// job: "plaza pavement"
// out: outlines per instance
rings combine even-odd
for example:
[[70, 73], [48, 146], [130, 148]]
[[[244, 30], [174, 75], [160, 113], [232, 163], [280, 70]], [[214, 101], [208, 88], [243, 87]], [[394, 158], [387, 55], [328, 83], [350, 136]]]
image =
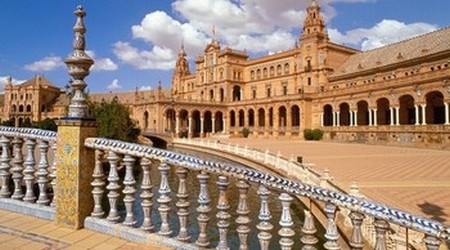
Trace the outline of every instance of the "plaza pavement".
[[22, 215], [6, 211], [0, 210], [0, 250], [11, 250], [15, 249], [22, 250], [60, 249], [69, 250], [83, 250], [87, 249], [110, 250], [139, 250], [143, 249], [154, 250], [167, 250], [173, 248], [168, 248], [146, 244], [140, 244], [129, 242], [120, 238], [108, 235], [101, 234], [87, 229], [75, 230], [56, 225], [50, 221], [39, 219], [29, 216]]
[[371, 199], [406, 211], [442, 222], [450, 226], [450, 151], [378, 145], [352, 144], [281, 139], [233, 138], [227, 139], [220, 138], [220, 142], [236, 144], [262, 150], [268, 149], [275, 154], [280, 152], [283, 157], [288, 158], [293, 155], [303, 157], [303, 162], [313, 163], [316, 165], [315, 169], [320, 173], [328, 169], [336, 184], [348, 191], [352, 182], [356, 182], [362, 194]]

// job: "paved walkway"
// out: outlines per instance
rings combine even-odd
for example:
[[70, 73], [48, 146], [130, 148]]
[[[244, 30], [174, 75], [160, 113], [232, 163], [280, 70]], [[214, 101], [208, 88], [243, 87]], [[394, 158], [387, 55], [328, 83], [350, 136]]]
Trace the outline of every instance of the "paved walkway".
[[251, 148], [257, 148], [263, 150], [269, 149], [273, 153], [280, 152], [286, 159], [292, 155], [303, 156], [303, 161], [316, 164], [319, 172], [328, 169], [338, 185], [348, 191], [352, 181], [356, 181], [362, 193], [369, 198], [403, 210], [442, 222], [450, 226], [450, 151], [435, 150], [375, 145], [331, 143], [325, 142], [313, 142], [297, 140], [280, 140], [245, 138], [233, 138], [231, 139], [219, 139], [223, 142], [238, 143], [242, 146], [247, 145]]
[[11, 250], [15, 249], [26, 250], [56, 249], [73, 250], [95, 249], [102, 250], [111, 250], [115, 249], [126, 250], [134, 250], [147, 249], [151, 250], [164, 249], [172, 249], [158, 246], [153, 246], [149, 245], [132, 243], [122, 239], [115, 237], [98, 233], [85, 229], [77, 230], [73, 230], [58, 226], [49, 221], [0, 210], [0, 250]]

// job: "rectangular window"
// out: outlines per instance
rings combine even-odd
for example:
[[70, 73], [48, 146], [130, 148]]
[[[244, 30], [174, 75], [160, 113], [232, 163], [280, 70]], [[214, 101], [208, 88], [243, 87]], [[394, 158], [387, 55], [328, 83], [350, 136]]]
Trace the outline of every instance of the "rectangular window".
[[308, 86], [311, 86], [311, 77], [308, 77]]
[[267, 97], [271, 97], [271, 88], [269, 88], [271, 87], [267, 88]]

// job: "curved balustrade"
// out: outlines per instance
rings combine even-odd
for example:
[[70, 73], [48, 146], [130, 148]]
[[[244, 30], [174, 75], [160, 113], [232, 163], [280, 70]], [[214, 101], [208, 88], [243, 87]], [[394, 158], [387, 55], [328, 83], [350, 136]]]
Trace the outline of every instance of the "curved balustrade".
[[[96, 150], [96, 164], [92, 182], [95, 205], [91, 215], [102, 220], [106, 212], [108, 212], [107, 220], [131, 227], [136, 227], [133, 206], [143, 210], [144, 222], [141, 227], [145, 232], [154, 229], [151, 219], [152, 207], [151, 183], [149, 175], [149, 161], [158, 162], [161, 179], [157, 199], [161, 224], [158, 234], [165, 236], [173, 235], [171, 226], [168, 222], [168, 213], [172, 208], [169, 204], [176, 203], [180, 232], [174, 232], [179, 240], [191, 242], [199, 247], [209, 247], [210, 241], [206, 227], [212, 216], [209, 193], [206, 183], [211, 175], [216, 175], [219, 196], [217, 203], [217, 226], [219, 234], [219, 243], [216, 249], [229, 249], [227, 235], [230, 234], [229, 228], [232, 215], [236, 214], [237, 230], [240, 241], [240, 249], [248, 249], [247, 237], [250, 230], [246, 196], [249, 183], [259, 185], [260, 208], [258, 230], [259, 248], [268, 249], [273, 234], [270, 220], [271, 216], [267, 206], [267, 197], [272, 189], [280, 192], [279, 200], [283, 210], [279, 222], [281, 229], [277, 232], [280, 236], [279, 246], [283, 249], [292, 249], [293, 226], [291, 218], [289, 206], [293, 196], [299, 196], [326, 203], [324, 210], [327, 220], [324, 249], [342, 249], [340, 238], [336, 225], [336, 218], [339, 208], [351, 211], [350, 218], [353, 224], [352, 234], [348, 244], [354, 249], [362, 249], [364, 246], [361, 234], [361, 220], [366, 216], [375, 218], [373, 226], [376, 230], [376, 249], [386, 249], [386, 233], [389, 226], [388, 222], [425, 233], [424, 243], [428, 249], [435, 249], [441, 239], [448, 240], [450, 236], [450, 228], [446, 227], [438, 222], [430, 220], [371, 201], [331, 190], [246, 168], [202, 159], [146, 146], [101, 138], [87, 138], [84, 146]], [[187, 221], [189, 212], [194, 210], [186, 200], [189, 193], [185, 178], [187, 170], [198, 172], [200, 191], [198, 197], [197, 218], [199, 234], [197, 239], [191, 239], [187, 227], [194, 222]], [[302, 232], [301, 241], [304, 245], [302, 249], [323, 248], [317, 245], [316, 231], [310, 212], [306, 211]], [[237, 180], [239, 192], [239, 203], [236, 213], [231, 211], [227, 195], [230, 178]], [[169, 167], [176, 167], [179, 183], [176, 202], [172, 200], [171, 190], [167, 182]], [[143, 173], [143, 181], [140, 187], [136, 187], [136, 183], [130, 167], [136, 161], [140, 162]], [[122, 182], [126, 215], [124, 221], [120, 221], [117, 210]], [[110, 168], [106, 186], [102, 163], [103, 159], [102, 154], [107, 154]], [[116, 171], [121, 159], [125, 166], [126, 172], [124, 180], [120, 181]], [[101, 199], [106, 192], [109, 199], [109, 211], [105, 211]], [[136, 204], [135, 198], [139, 189], [143, 198], [140, 204]]]
[[[16, 201], [22, 201], [28, 204], [37, 204], [47, 206], [54, 206], [53, 199], [54, 195], [49, 194], [49, 189], [55, 190], [56, 182], [56, 164], [55, 157], [53, 157], [53, 163], [49, 162], [49, 147], [53, 152], [54, 156], [56, 152], [56, 132], [30, 128], [22, 128], [4, 127], [0, 126], [0, 148], [1, 152], [0, 161], [0, 181], [1, 185], [0, 194], [0, 198], [10, 199]], [[49, 217], [44, 214], [43, 217]]]

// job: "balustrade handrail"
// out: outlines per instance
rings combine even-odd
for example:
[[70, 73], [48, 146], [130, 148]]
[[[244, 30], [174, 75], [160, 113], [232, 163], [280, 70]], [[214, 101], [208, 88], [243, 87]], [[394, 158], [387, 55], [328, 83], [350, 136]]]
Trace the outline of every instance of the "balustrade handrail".
[[103, 138], [87, 138], [84, 144], [87, 148], [110, 151], [120, 154], [128, 155], [141, 158], [146, 158], [166, 163], [172, 165], [180, 166], [197, 171], [202, 171], [219, 175], [236, 178], [259, 184], [298, 196], [302, 196], [330, 203], [334, 205], [390, 222], [411, 229], [446, 240], [450, 240], [450, 227], [444, 225], [436, 221], [417, 216], [367, 199], [356, 197], [337, 191], [330, 190], [281, 177], [265, 173], [255, 170], [226, 163], [222, 163], [205, 160], [195, 157], [142, 145]]
[[52, 131], [33, 128], [18, 128], [12, 127], [0, 126], [0, 135], [2, 135], [8, 137], [17, 137], [31, 139], [38, 140], [42, 140], [52, 142], [56, 142], [57, 136], [57, 132]]

